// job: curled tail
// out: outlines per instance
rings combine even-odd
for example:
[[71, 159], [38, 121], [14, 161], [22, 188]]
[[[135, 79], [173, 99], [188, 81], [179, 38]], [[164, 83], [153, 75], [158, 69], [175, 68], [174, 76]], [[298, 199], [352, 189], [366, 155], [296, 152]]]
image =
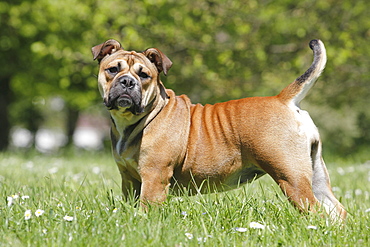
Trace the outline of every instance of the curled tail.
[[327, 60], [325, 46], [321, 40], [311, 40], [309, 44], [310, 47], [313, 51], [314, 56], [314, 60], [308, 70], [285, 88], [282, 90], [278, 96], [279, 99], [285, 103], [294, 103], [297, 107], [307, 94], [310, 89], [315, 83], [317, 79], [320, 75], [324, 68]]

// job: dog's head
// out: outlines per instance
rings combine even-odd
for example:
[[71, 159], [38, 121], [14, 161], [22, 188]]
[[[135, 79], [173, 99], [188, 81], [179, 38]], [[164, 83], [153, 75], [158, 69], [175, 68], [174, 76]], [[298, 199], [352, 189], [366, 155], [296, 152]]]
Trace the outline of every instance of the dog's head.
[[144, 113], [146, 107], [154, 101], [156, 97], [160, 97], [161, 88], [164, 88], [159, 78], [160, 71], [166, 75], [172, 64], [169, 58], [156, 48], [149, 48], [143, 52], [125, 51], [119, 42], [111, 39], [99, 45], [92, 47], [92, 52], [94, 60], [98, 60], [100, 66], [98, 78], [99, 90], [103, 98], [105, 104], [109, 110], [117, 110], [123, 113], [130, 113], [136, 115]]

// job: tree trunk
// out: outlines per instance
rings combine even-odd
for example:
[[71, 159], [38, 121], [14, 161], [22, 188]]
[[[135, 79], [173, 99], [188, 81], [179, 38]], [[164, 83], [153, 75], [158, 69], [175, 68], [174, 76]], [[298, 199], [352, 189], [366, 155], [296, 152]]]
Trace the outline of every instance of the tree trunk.
[[77, 123], [79, 115], [79, 110], [73, 109], [72, 107], [68, 106], [67, 107], [67, 120], [66, 118], [67, 124], [67, 129], [68, 145], [71, 145], [73, 142], [73, 136]]
[[4, 150], [8, 147], [9, 143], [9, 139], [10, 129], [11, 127], [9, 119], [8, 110], [10, 104], [11, 96], [11, 91], [9, 86], [10, 82], [10, 78], [8, 77], [1, 77], [0, 82], [0, 151]]

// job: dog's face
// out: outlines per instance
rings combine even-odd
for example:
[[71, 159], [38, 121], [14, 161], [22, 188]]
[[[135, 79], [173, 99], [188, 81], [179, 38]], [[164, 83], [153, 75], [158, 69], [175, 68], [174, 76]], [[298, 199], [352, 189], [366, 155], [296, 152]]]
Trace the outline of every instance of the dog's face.
[[109, 40], [104, 43], [96, 46], [92, 48], [93, 58], [98, 60], [100, 64], [100, 68], [98, 78], [99, 90], [106, 106], [110, 110], [137, 115], [144, 113], [145, 107], [153, 101], [158, 94], [158, 88], [162, 85], [159, 78], [159, 73], [163, 71], [165, 75], [173, 63], [158, 49], [152, 48], [148, 49], [141, 53], [133, 51], [125, 51], [117, 41], [113, 40]]

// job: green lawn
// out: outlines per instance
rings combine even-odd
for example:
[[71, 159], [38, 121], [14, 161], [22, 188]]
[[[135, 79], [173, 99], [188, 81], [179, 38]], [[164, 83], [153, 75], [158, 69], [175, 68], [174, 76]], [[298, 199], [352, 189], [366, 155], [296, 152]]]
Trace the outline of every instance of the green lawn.
[[170, 197], [164, 206], [151, 208], [148, 213], [143, 213], [131, 203], [123, 203], [120, 196], [120, 177], [113, 158], [107, 153], [49, 155], [6, 153], [0, 153], [0, 246], [370, 246], [370, 163], [357, 163], [351, 162], [327, 163], [335, 193], [348, 210], [350, 217], [344, 226], [333, 224], [328, 220], [315, 214], [303, 215], [296, 211], [287, 201], [272, 180], [267, 176], [239, 189], [230, 192], [190, 197]]

